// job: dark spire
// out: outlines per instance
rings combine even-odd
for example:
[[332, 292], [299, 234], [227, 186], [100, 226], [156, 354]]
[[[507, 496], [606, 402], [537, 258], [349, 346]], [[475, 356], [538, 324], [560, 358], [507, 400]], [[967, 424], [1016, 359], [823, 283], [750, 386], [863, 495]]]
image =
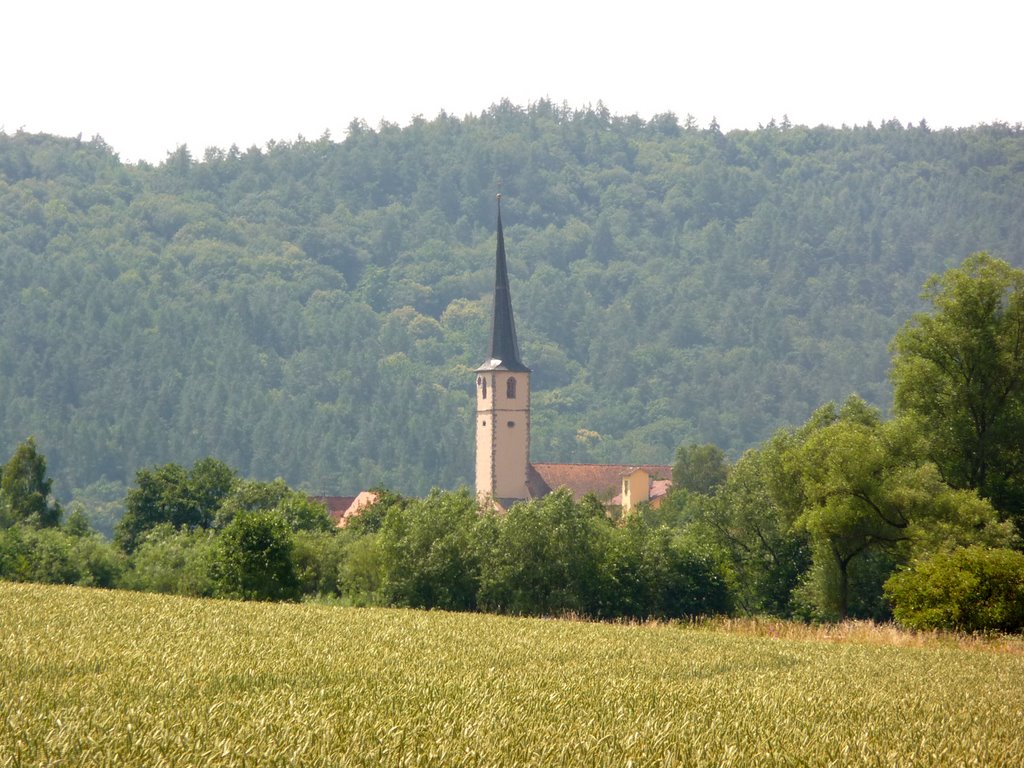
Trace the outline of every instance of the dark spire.
[[480, 368], [491, 370], [497, 369], [517, 371], [530, 371], [521, 361], [515, 328], [506, 262], [500, 204], [501, 196], [499, 192], [498, 200], [496, 270], [493, 317], [491, 335], [488, 351], [488, 360]]

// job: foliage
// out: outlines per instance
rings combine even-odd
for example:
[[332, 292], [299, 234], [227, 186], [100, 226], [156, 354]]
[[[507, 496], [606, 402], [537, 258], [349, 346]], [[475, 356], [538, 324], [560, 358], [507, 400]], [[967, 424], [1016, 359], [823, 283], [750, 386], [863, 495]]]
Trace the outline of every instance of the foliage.
[[63, 526], [65, 532], [75, 536], [86, 536], [96, 532], [90, 526], [89, 517], [80, 506], [75, 506], [68, 517]]
[[28, 524], [17, 524], [0, 531], [0, 579], [55, 584], [75, 584], [108, 588], [115, 587], [125, 566], [123, 555], [107, 541], [94, 534], [74, 534], [55, 527], [37, 528]]
[[319, 597], [334, 597], [340, 595], [340, 582], [342, 567], [346, 559], [346, 543], [342, 537], [333, 532], [301, 530], [295, 533], [292, 557], [295, 567], [299, 593], [304, 596]]
[[72, 553], [78, 565], [77, 585], [88, 587], [114, 588], [119, 586], [122, 575], [127, 567], [126, 559], [116, 546], [98, 534], [93, 533], [86, 535], [74, 535], [75, 540], [72, 544]]
[[286, 521], [293, 531], [327, 531], [333, 527], [323, 505], [313, 501], [303, 493], [290, 489], [283, 480], [279, 478], [269, 483], [255, 480], [239, 480], [234, 483], [217, 508], [214, 518], [216, 528], [225, 528], [239, 513], [270, 510], [276, 510]]
[[391, 604], [425, 608], [440, 608], [450, 610], [467, 610], [475, 608], [479, 586], [481, 553], [474, 539], [478, 515], [477, 500], [468, 489], [452, 493], [432, 492], [428, 497], [392, 507], [383, 522], [379, 536], [382, 571], [381, 590]]
[[134, 487], [130, 489], [125, 499], [125, 514], [115, 527], [115, 541], [127, 552], [132, 552], [145, 532], [164, 522], [178, 529], [210, 528], [214, 523], [216, 513], [235, 481], [235, 472], [219, 460], [207, 458], [196, 462], [189, 471], [174, 463], [139, 470], [136, 474]]
[[603, 564], [606, 582], [601, 615], [612, 618], [660, 619], [728, 614], [732, 608], [732, 599], [726, 582], [714, 561], [690, 550], [681, 536], [666, 526], [652, 527], [641, 517], [633, 515], [612, 532]]
[[299, 584], [293, 559], [294, 535], [288, 522], [278, 510], [245, 511], [238, 513], [218, 536], [213, 557], [212, 572], [216, 593], [223, 596], [251, 600], [284, 600], [297, 599], [299, 595]]
[[961, 266], [929, 279], [923, 295], [932, 305], [932, 314], [917, 313], [897, 334], [892, 345], [895, 355], [892, 372], [897, 410], [911, 417], [927, 440], [929, 455], [952, 487], [975, 489], [1013, 519], [1024, 532], [1024, 455], [1019, 437], [1024, 431], [1024, 271], [981, 252], [968, 258]]
[[786, 499], [778, 493], [782, 445], [788, 441], [789, 435], [779, 434], [760, 449], [746, 452], [734, 466], [716, 497], [696, 507], [696, 514], [689, 527], [690, 535], [698, 541], [706, 542], [717, 555], [727, 572], [733, 598], [738, 608], [748, 614], [792, 615], [794, 611], [792, 594], [810, 565], [811, 556], [807, 534], [793, 526], [793, 514]]
[[663, 526], [675, 529], [684, 527], [689, 520], [695, 516], [695, 509], [701, 507], [707, 501], [707, 497], [673, 486], [657, 506], [652, 506], [648, 503], [640, 504], [635, 510], [639, 517], [649, 526], [657, 528]]
[[982, 547], [976, 545], [936, 553], [915, 562], [907, 569], [895, 574], [886, 582], [885, 589], [897, 621], [902, 625], [915, 630], [946, 629], [969, 632], [1003, 631], [1016, 632], [1024, 631], [1024, 554], [1014, 550]]
[[968, 651], [946, 642], [915, 638], [911, 648], [879, 641], [826, 639], [850, 630], [829, 628], [807, 638], [773, 622], [771, 637], [742, 635], [678, 623], [602, 624], [432, 612], [186, 600], [164, 596], [0, 583], [0, 701], [4, 701], [0, 751], [13, 765], [206, 765], [401, 766], [470, 765], [737, 765], [750, 766], [850, 764], [1015, 765], [1022, 752], [1020, 713], [1024, 705], [1024, 656], [977, 647]]
[[403, 509], [410, 504], [412, 500], [383, 487], [378, 486], [370, 490], [376, 495], [376, 501], [361, 510], [360, 514], [348, 521], [347, 528], [354, 535], [361, 535], [378, 532], [391, 511]]
[[358, 537], [346, 543], [343, 562], [339, 565], [339, 588], [346, 602], [352, 605], [362, 606], [387, 604], [383, 590], [384, 574], [383, 552], [378, 536], [370, 534]]
[[152, 592], [194, 596], [212, 596], [216, 590], [212, 570], [216, 548], [216, 541], [209, 531], [199, 529], [193, 530], [178, 530], [168, 523], [162, 523], [149, 530], [131, 556], [130, 565], [122, 577], [121, 586], [129, 589]]
[[60, 505], [51, 496], [52, 480], [47, 477], [47, 466], [45, 457], [37, 451], [34, 437], [29, 437], [17, 447], [0, 474], [0, 528], [19, 522], [26, 522], [37, 527], [51, 527], [59, 524], [62, 512]]
[[701, 494], [711, 494], [726, 481], [728, 473], [728, 463], [724, 452], [716, 446], [709, 444], [702, 445], [684, 444], [677, 449], [672, 472], [673, 487], [677, 487]]
[[6, 578], [17, 581], [31, 581], [56, 584], [72, 584], [77, 581], [79, 573], [72, 555], [72, 540], [58, 529], [37, 529], [31, 526], [18, 525], [6, 529], [2, 534], [3, 538], [0, 544], [0, 573]]
[[82, 511], [88, 517], [89, 527], [109, 539], [114, 539], [116, 523], [124, 516], [124, 500], [128, 487], [120, 482], [100, 480], [84, 488], [75, 489], [72, 493], [74, 500], [71, 506]]
[[604, 598], [602, 566], [611, 528], [600, 503], [592, 497], [576, 504], [568, 490], [562, 489], [540, 499], [515, 504], [497, 523], [497, 534], [482, 568], [480, 579], [480, 602], [486, 609], [504, 613], [552, 616], [569, 613], [601, 615]]
[[[920, 444], [900, 419], [882, 423], [878, 414], [857, 397], [851, 397], [839, 412], [837, 420], [813, 431], [785, 457], [800, 478], [803, 504], [795, 524], [809, 533], [816, 571], [813, 601], [821, 614], [846, 619], [850, 609], [851, 564], [874, 552], [886, 553], [893, 564], [944, 542], [1008, 543], [1011, 529], [999, 525], [993, 509], [971, 492], [955, 491], [943, 482], [935, 466], [920, 457]], [[883, 569], [871, 591], [880, 593], [885, 574]], [[885, 561], [875, 558], [875, 566]]]
[[1012, 527], [999, 522], [991, 505], [971, 491], [951, 489], [927, 459], [920, 433], [902, 418], [884, 422], [877, 410], [853, 395], [838, 409], [830, 403], [818, 409], [801, 428], [781, 431], [756, 451], [748, 451], [733, 467], [715, 497], [695, 506], [684, 527], [691, 552], [704, 550], [722, 565], [737, 607], [745, 613], [818, 618], [888, 618], [890, 607], [883, 597], [883, 582], [901, 565], [938, 549], [975, 544], [997, 548], [1014, 542]]

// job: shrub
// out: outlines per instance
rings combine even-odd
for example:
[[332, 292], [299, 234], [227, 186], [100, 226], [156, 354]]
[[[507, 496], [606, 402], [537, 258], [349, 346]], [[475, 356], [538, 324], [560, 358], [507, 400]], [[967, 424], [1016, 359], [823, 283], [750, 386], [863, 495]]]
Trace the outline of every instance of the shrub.
[[340, 569], [345, 557], [345, 543], [342, 536], [333, 532], [320, 532], [300, 531], [295, 534], [293, 555], [300, 591], [303, 595], [324, 597], [340, 595], [339, 582]]
[[605, 575], [604, 582], [605, 601], [600, 614], [605, 617], [670, 618], [728, 613], [731, 609], [731, 597], [724, 578], [711, 559], [689, 550], [681, 537], [666, 526], [652, 527], [633, 515], [625, 524], [613, 531], [604, 564]]
[[235, 516], [219, 536], [214, 556], [213, 573], [219, 595], [252, 600], [291, 600], [299, 597], [299, 584], [293, 559], [294, 535], [288, 522], [278, 510], [264, 510], [255, 512], [243, 511]]
[[0, 542], [0, 574], [5, 578], [16, 581], [58, 584], [72, 584], [77, 581], [79, 574], [74, 561], [71, 544], [71, 538], [56, 528], [46, 528], [38, 529], [29, 524], [14, 525], [5, 531]]
[[540, 499], [516, 504], [496, 524], [497, 530], [482, 564], [480, 580], [480, 604], [484, 609], [502, 613], [540, 615], [580, 614], [590, 616], [601, 615], [606, 592], [602, 569], [612, 528], [597, 499], [587, 498], [577, 503], [565, 488]]
[[86, 535], [67, 535], [71, 542], [72, 556], [77, 572], [77, 585], [107, 588], [116, 588], [125, 568], [126, 558], [117, 546], [97, 533], [90, 533]]
[[947, 629], [971, 632], [994, 630], [1012, 632], [1024, 630], [1024, 554], [1008, 549], [989, 549], [977, 546], [931, 555], [915, 563], [912, 567], [893, 576], [885, 583], [885, 592], [893, 607], [893, 614], [898, 623], [912, 629]]
[[384, 579], [383, 551], [377, 535], [365, 535], [354, 538], [346, 546], [343, 560], [339, 567], [339, 587], [345, 601], [350, 604], [362, 606], [371, 605], [381, 605], [386, 603], [382, 590]]
[[479, 521], [477, 499], [466, 489], [454, 492], [432, 491], [427, 498], [392, 507], [388, 512], [378, 535], [383, 579], [380, 588], [393, 605], [452, 610], [471, 610], [475, 608], [479, 584], [480, 558], [473, 533]]
[[36, 528], [28, 524], [19, 524], [0, 532], [0, 578], [16, 581], [58, 584], [78, 584], [87, 586], [114, 587], [123, 567], [123, 561], [114, 546], [96, 534], [76, 535], [57, 528]]
[[178, 531], [168, 522], [155, 527], [143, 536], [142, 542], [131, 556], [131, 567], [123, 575], [122, 586], [134, 590], [172, 594], [196, 596], [209, 596], [213, 594], [214, 588], [211, 572], [215, 540], [207, 530]]

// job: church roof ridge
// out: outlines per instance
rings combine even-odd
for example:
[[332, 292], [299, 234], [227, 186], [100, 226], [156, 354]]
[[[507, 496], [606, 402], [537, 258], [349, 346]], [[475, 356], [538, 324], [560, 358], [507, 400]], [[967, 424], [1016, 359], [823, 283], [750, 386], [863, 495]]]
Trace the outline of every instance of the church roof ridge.
[[577, 500], [590, 492], [609, 498], [618, 490], [623, 474], [632, 469], [641, 468], [648, 472], [656, 480], [670, 480], [672, 467], [668, 465], [648, 464], [640, 465], [630, 464], [580, 463], [550, 462], [530, 462], [528, 469], [531, 483], [537, 490], [530, 489], [538, 497], [564, 486], [571, 490]]
[[531, 462], [539, 466], [591, 467], [622, 467], [630, 470], [639, 469], [672, 469], [672, 465], [664, 464], [647, 464], [625, 463], [591, 462]]

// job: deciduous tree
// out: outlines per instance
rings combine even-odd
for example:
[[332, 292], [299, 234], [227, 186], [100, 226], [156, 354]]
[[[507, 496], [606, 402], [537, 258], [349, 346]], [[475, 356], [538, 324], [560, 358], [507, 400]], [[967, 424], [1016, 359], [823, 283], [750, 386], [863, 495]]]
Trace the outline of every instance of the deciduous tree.
[[712, 444], [697, 445], [691, 444], [684, 444], [677, 449], [672, 473], [673, 485], [704, 494], [711, 494], [724, 483], [728, 474], [728, 464], [724, 451]]
[[689, 529], [699, 542], [707, 541], [727, 567], [737, 607], [750, 614], [764, 613], [787, 616], [793, 612], [792, 593], [812, 561], [807, 532], [793, 527], [794, 513], [776, 491], [786, 484], [778, 477], [781, 471], [779, 445], [788, 441], [788, 435], [780, 434], [759, 449], [746, 452], [732, 468], [725, 483], [714, 497], [696, 508], [698, 513]]
[[1024, 450], [1020, 436], [1024, 433], [1024, 272], [982, 252], [970, 256], [962, 265], [926, 282], [923, 296], [932, 304], [932, 312], [918, 314], [900, 330], [891, 344], [895, 355], [891, 372], [897, 412], [910, 417], [927, 441], [929, 457], [935, 462], [944, 480], [953, 487], [975, 489], [1024, 530]]
[[814, 432], [789, 455], [793, 466], [798, 469], [805, 503], [796, 524], [809, 532], [818, 580], [817, 603], [823, 614], [846, 618], [850, 608], [850, 566], [856, 561], [878, 551], [892, 555], [895, 563], [908, 558], [911, 553], [953, 543], [1005, 543], [1010, 537], [1010, 527], [998, 525], [994, 510], [971, 491], [956, 491], [943, 482], [934, 464], [921, 458], [921, 447], [915, 433], [899, 420], [882, 423], [877, 413], [857, 398], [851, 398], [842, 408], [837, 421]]
[[51, 496], [52, 480], [47, 477], [47, 467], [45, 458], [37, 449], [34, 437], [30, 437], [17, 447], [0, 474], [0, 524], [9, 525], [18, 522], [26, 522], [39, 527], [51, 527], [59, 524], [62, 512], [60, 505]]
[[293, 557], [294, 540], [291, 527], [281, 514], [273, 509], [251, 512], [243, 512], [235, 517], [219, 535], [212, 569], [217, 587], [217, 593], [224, 596], [249, 600], [293, 600], [299, 596], [299, 584]]
[[215, 523], [215, 515], [235, 481], [235, 472], [217, 459], [207, 458], [197, 461], [189, 471], [175, 463], [139, 470], [136, 474], [136, 484], [128, 493], [125, 500], [125, 514], [115, 527], [115, 541], [127, 552], [133, 552], [144, 533], [159, 524], [168, 523], [178, 529], [210, 528]]

